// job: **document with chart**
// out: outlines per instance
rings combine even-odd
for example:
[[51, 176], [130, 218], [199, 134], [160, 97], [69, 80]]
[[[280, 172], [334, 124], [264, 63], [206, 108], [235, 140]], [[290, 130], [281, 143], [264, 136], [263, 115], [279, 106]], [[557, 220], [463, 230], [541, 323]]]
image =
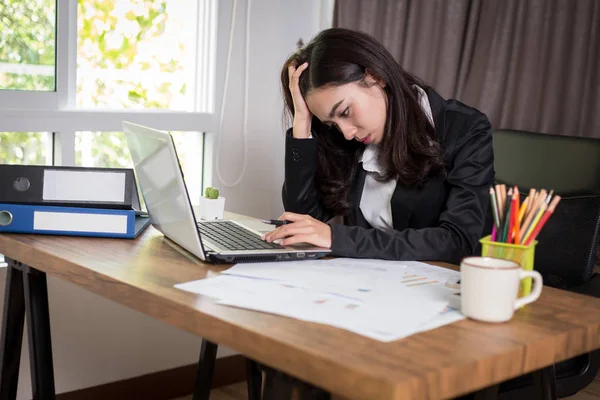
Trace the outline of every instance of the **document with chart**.
[[220, 276], [176, 285], [180, 289], [210, 297], [220, 304], [280, 315], [301, 320], [330, 325], [385, 342], [400, 339], [409, 335], [453, 322], [465, 318], [456, 310], [459, 303], [458, 290], [447, 283], [458, 281], [458, 272], [421, 263], [355, 259], [325, 260], [276, 263], [239, 264], [223, 272]]

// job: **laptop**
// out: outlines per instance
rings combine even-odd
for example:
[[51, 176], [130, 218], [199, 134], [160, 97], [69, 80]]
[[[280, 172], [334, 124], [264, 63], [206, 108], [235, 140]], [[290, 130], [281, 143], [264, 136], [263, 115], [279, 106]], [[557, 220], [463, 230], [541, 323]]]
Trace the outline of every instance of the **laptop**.
[[123, 122], [123, 128], [134, 165], [134, 169], [152, 225], [170, 240], [204, 261], [215, 263], [229, 263], [283, 261], [319, 258], [328, 254], [331, 250], [304, 244], [284, 247], [276, 243], [269, 243], [262, 240], [259, 232], [245, 226], [242, 222], [228, 219], [204, 221], [196, 220], [185, 183], [172, 136], [168, 133], [128, 122]]

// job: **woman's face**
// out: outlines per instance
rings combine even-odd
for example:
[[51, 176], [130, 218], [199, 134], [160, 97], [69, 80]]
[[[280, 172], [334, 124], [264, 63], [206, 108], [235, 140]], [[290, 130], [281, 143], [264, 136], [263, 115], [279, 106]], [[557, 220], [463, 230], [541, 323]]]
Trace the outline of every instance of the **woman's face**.
[[338, 86], [331, 86], [310, 90], [307, 94], [305, 100], [310, 111], [324, 124], [337, 127], [347, 140], [357, 140], [367, 145], [371, 143], [380, 144], [384, 135], [387, 113], [387, 95], [384, 90], [385, 84], [378, 81], [368, 74], [363, 82], [354, 82]]

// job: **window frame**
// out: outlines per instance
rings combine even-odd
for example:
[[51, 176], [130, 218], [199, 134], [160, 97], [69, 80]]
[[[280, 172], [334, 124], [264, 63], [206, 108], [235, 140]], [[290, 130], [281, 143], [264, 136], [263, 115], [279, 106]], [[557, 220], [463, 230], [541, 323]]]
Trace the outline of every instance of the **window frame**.
[[195, 102], [204, 101], [212, 112], [191, 112], [154, 109], [138, 110], [127, 110], [79, 109], [75, 106], [77, 78], [77, 23], [78, 1], [68, 0], [57, 0], [56, 21], [56, 57], [55, 66], [56, 90], [52, 92], [48, 91], [22, 91], [0, 90], [0, 117], [3, 132], [54, 132], [54, 165], [75, 165], [75, 131], [122, 131], [122, 121], [128, 121], [149, 126], [159, 130], [178, 131], [213, 132], [217, 130], [218, 117], [215, 108], [216, 54], [217, 17], [218, 13], [217, 0], [204, 0], [199, 3], [197, 16], [198, 20], [197, 35], [204, 34], [197, 47], [198, 54], [197, 61], [198, 69], [197, 82], [212, 83], [208, 91], [201, 92], [195, 87]]

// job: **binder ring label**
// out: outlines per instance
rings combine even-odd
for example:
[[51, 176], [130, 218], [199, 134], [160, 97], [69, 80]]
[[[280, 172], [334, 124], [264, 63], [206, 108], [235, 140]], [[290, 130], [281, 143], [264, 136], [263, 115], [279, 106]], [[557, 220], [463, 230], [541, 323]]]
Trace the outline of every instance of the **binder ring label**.
[[13, 218], [12, 214], [9, 211], [3, 210], [1, 211], [0, 212], [0, 226], [6, 226], [11, 224], [13, 219]]
[[28, 190], [30, 186], [30, 180], [25, 177], [18, 177], [13, 183], [13, 187], [18, 191], [22, 192]]

